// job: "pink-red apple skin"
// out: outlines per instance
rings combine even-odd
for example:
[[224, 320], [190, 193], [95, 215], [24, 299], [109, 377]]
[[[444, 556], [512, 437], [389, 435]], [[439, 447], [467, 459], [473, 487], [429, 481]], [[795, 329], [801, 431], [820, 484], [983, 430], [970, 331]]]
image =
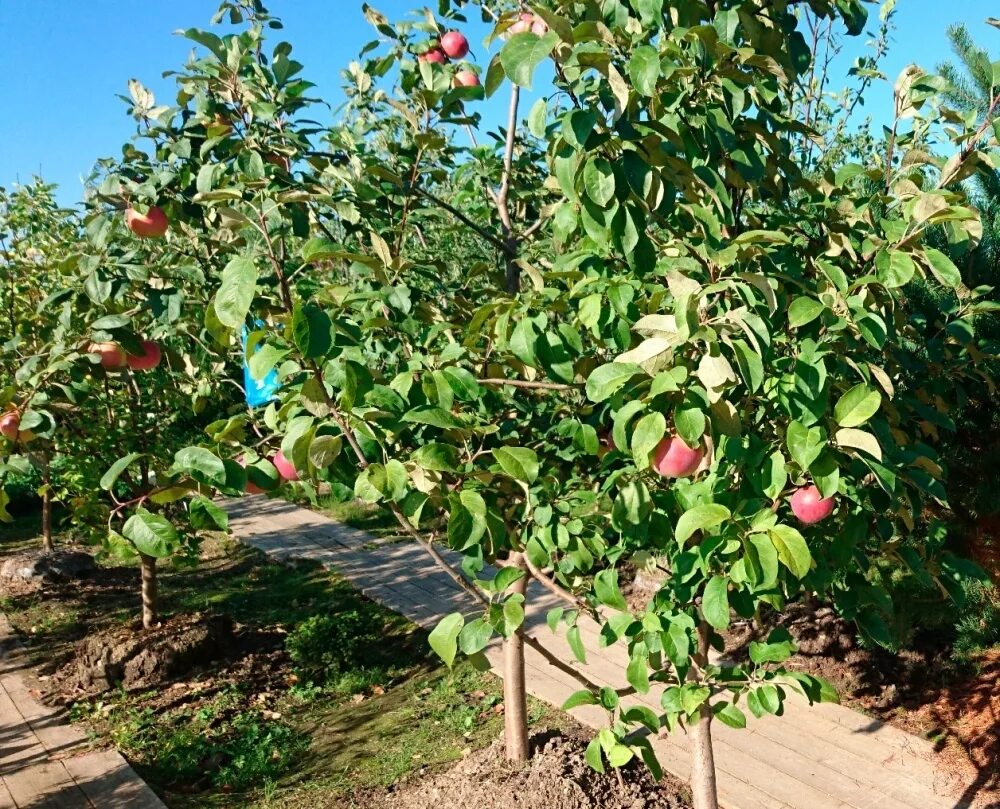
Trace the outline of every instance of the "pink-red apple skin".
[[653, 460], [653, 469], [662, 476], [672, 478], [686, 477], [695, 473], [705, 456], [704, 450], [700, 447], [689, 447], [679, 436], [671, 435], [664, 438], [656, 448]]
[[88, 349], [88, 353], [101, 355], [100, 363], [105, 369], [112, 370], [120, 369], [126, 366], [127, 362], [126, 352], [117, 344], [110, 342], [103, 343], [91, 343]]
[[143, 371], [152, 369], [158, 366], [161, 360], [162, 354], [161, 350], [158, 344], [154, 341], [144, 340], [141, 344], [143, 351], [143, 355], [127, 355], [127, 364], [133, 370]]
[[798, 520], [804, 524], [814, 524], [823, 520], [830, 516], [835, 506], [835, 497], [822, 498], [820, 491], [815, 485], [802, 486], [795, 491], [790, 499], [791, 510]]
[[447, 56], [441, 49], [436, 48], [426, 52], [418, 57], [418, 61], [440, 64], [445, 64], [447, 61]]
[[441, 48], [445, 54], [452, 59], [463, 59], [469, 52], [469, 44], [467, 38], [459, 32], [455, 31], [451, 31], [442, 36], [441, 41]]
[[294, 466], [280, 450], [279, 450], [271, 461], [282, 478], [287, 481], [295, 481], [299, 480], [299, 476]]
[[11, 441], [16, 441], [19, 435], [20, 415], [15, 411], [10, 411], [0, 416], [0, 434]]
[[473, 71], [459, 71], [454, 78], [454, 84], [458, 87], [477, 87], [481, 85], [480, 78]]
[[125, 211], [125, 219], [127, 227], [136, 235], [143, 238], [159, 238], [165, 235], [169, 226], [167, 216], [161, 208], [154, 206], [149, 208], [148, 212], [144, 215], [130, 207]]

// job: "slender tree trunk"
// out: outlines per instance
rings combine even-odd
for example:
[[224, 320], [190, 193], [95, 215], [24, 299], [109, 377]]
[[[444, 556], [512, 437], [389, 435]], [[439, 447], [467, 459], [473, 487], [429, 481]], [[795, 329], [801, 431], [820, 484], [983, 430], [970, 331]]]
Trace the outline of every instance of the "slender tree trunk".
[[[504, 673], [503, 677], [504, 693], [505, 749], [507, 760], [523, 765], [528, 760], [528, 733], [525, 673], [524, 642], [519, 635], [513, 634], [504, 641]], [[508, 565], [520, 568], [526, 574], [510, 588], [511, 592], [525, 595], [528, 581], [528, 577], [522, 553], [513, 553], [508, 561]]]
[[52, 506], [50, 486], [51, 486], [51, 476], [48, 458], [43, 461], [43, 483], [42, 506], [42, 548], [44, 553], [50, 553], [54, 551], [54, 546], [52, 532]]
[[156, 558], [140, 553], [141, 568], [142, 621], [144, 629], [150, 629], [158, 622], [158, 590], [156, 564]]
[[[692, 757], [691, 786], [694, 809], [719, 809], [711, 726], [713, 716], [710, 704], [706, 700], [699, 712], [699, 719], [690, 728], [692, 743]], [[708, 664], [709, 638], [710, 628], [703, 621], [698, 628], [698, 652], [696, 658], [698, 665], [703, 668]]]

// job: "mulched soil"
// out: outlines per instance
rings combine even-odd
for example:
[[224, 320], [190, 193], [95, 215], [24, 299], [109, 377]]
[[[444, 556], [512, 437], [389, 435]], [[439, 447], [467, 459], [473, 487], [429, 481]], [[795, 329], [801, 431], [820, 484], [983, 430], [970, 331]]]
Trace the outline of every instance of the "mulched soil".
[[687, 809], [691, 806], [686, 787], [668, 775], [657, 784], [644, 766], [634, 761], [620, 771], [596, 772], [585, 763], [584, 752], [589, 739], [584, 734], [541, 732], [534, 733], [531, 740], [533, 755], [523, 768], [504, 760], [502, 740], [469, 755], [448, 771], [402, 781], [391, 792], [361, 798], [356, 804], [367, 809], [537, 809]]

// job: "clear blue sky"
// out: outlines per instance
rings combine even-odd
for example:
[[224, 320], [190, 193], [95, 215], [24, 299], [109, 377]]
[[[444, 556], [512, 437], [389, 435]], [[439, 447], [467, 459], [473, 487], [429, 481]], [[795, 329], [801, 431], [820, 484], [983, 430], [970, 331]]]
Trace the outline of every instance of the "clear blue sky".
[[[97, 157], [114, 154], [134, 130], [118, 94], [127, 94], [126, 80], [137, 77], [165, 103], [174, 97], [173, 83], [160, 75], [183, 64], [191, 44], [172, 33], [179, 28], [206, 27], [218, 4], [209, 0], [0, 0], [0, 186], [28, 180], [36, 173], [62, 186], [61, 199], [68, 204], [81, 198], [81, 181]], [[335, 105], [341, 100], [339, 72], [374, 33], [360, 14], [361, 0], [269, 0], [270, 10], [284, 20], [285, 30], [271, 33], [294, 43], [296, 57], [305, 64], [305, 76], [319, 86], [314, 93]], [[967, 22], [978, 40], [1000, 59], [1000, 31], [982, 23], [985, 17], [1000, 11], [990, 0], [898, 0], [898, 27], [886, 69], [892, 79], [910, 61], [930, 69], [949, 54], [943, 30], [952, 22]], [[370, 0], [371, 4], [393, 19], [403, 18], [413, 7], [436, 4], [426, 0]], [[865, 110], [883, 121], [891, 104], [891, 90], [884, 86], [871, 92]], [[475, 19], [467, 26], [478, 63], [485, 67], [492, 55], [481, 43], [487, 29]], [[499, 95], [481, 106], [487, 127], [496, 126], [507, 103]], [[317, 118], [329, 114], [317, 109]]]

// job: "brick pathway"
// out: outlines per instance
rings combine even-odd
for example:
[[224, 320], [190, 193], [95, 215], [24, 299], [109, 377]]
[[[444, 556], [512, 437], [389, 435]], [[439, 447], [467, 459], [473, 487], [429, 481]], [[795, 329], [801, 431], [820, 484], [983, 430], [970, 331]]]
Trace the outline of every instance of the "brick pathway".
[[85, 735], [70, 725], [61, 711], [41, 704], [29, 691], [21, 672], [24, 666], [23, 653], [6, 617], [0, 612], [0, 809], [165, 809], [164, 805], [115, 750], [90, 751]]
[[[968, 804], [952, 795], [965, 785], [954, 785], [936, 770], [931, 743], [837, 705], [808, 706], [804, 701], [788, 700], [785, 717], [754, 720], [742, 732], [713, 723], [720, 794], [725, 809], [958, 809]], [[375, 542], [370, 535], [283, 501], [258, 496], [226, 501], [234, 535], [277, 559], [312, 559], [340, 572], [362, 592], [424, 626], [432, 627], [442, 615], [456, 611], [476, 613], [475, 603], [448, 578], [415, 542]], [[580, 685], [527, 648], [527, 688], [535, 696], [559, 707]], [[593, 682], [621, 687], [626, 659], [622, 647], [598, 648], [596, 623], [582, 626], [589, 661], [584, 671]], [[533, 582], [528, 594], [529, 609], [525, 624], [556, 654], [568, 662], [574, 659], [562, 635], [552, 635], [545, 623], [545, 613], [557, 602]], [[686, 781], [689, 775], [688, 741], [682, 732], [652, 740], [664, 768]], [[591, 705], [569, 712], [581, 722], [596, 728], [605, 724], [607, 714]], [[633, 697], [659, 710], [659, 693]], [[487, 653], [499, 674], [499, 650], [493, 647]]]

